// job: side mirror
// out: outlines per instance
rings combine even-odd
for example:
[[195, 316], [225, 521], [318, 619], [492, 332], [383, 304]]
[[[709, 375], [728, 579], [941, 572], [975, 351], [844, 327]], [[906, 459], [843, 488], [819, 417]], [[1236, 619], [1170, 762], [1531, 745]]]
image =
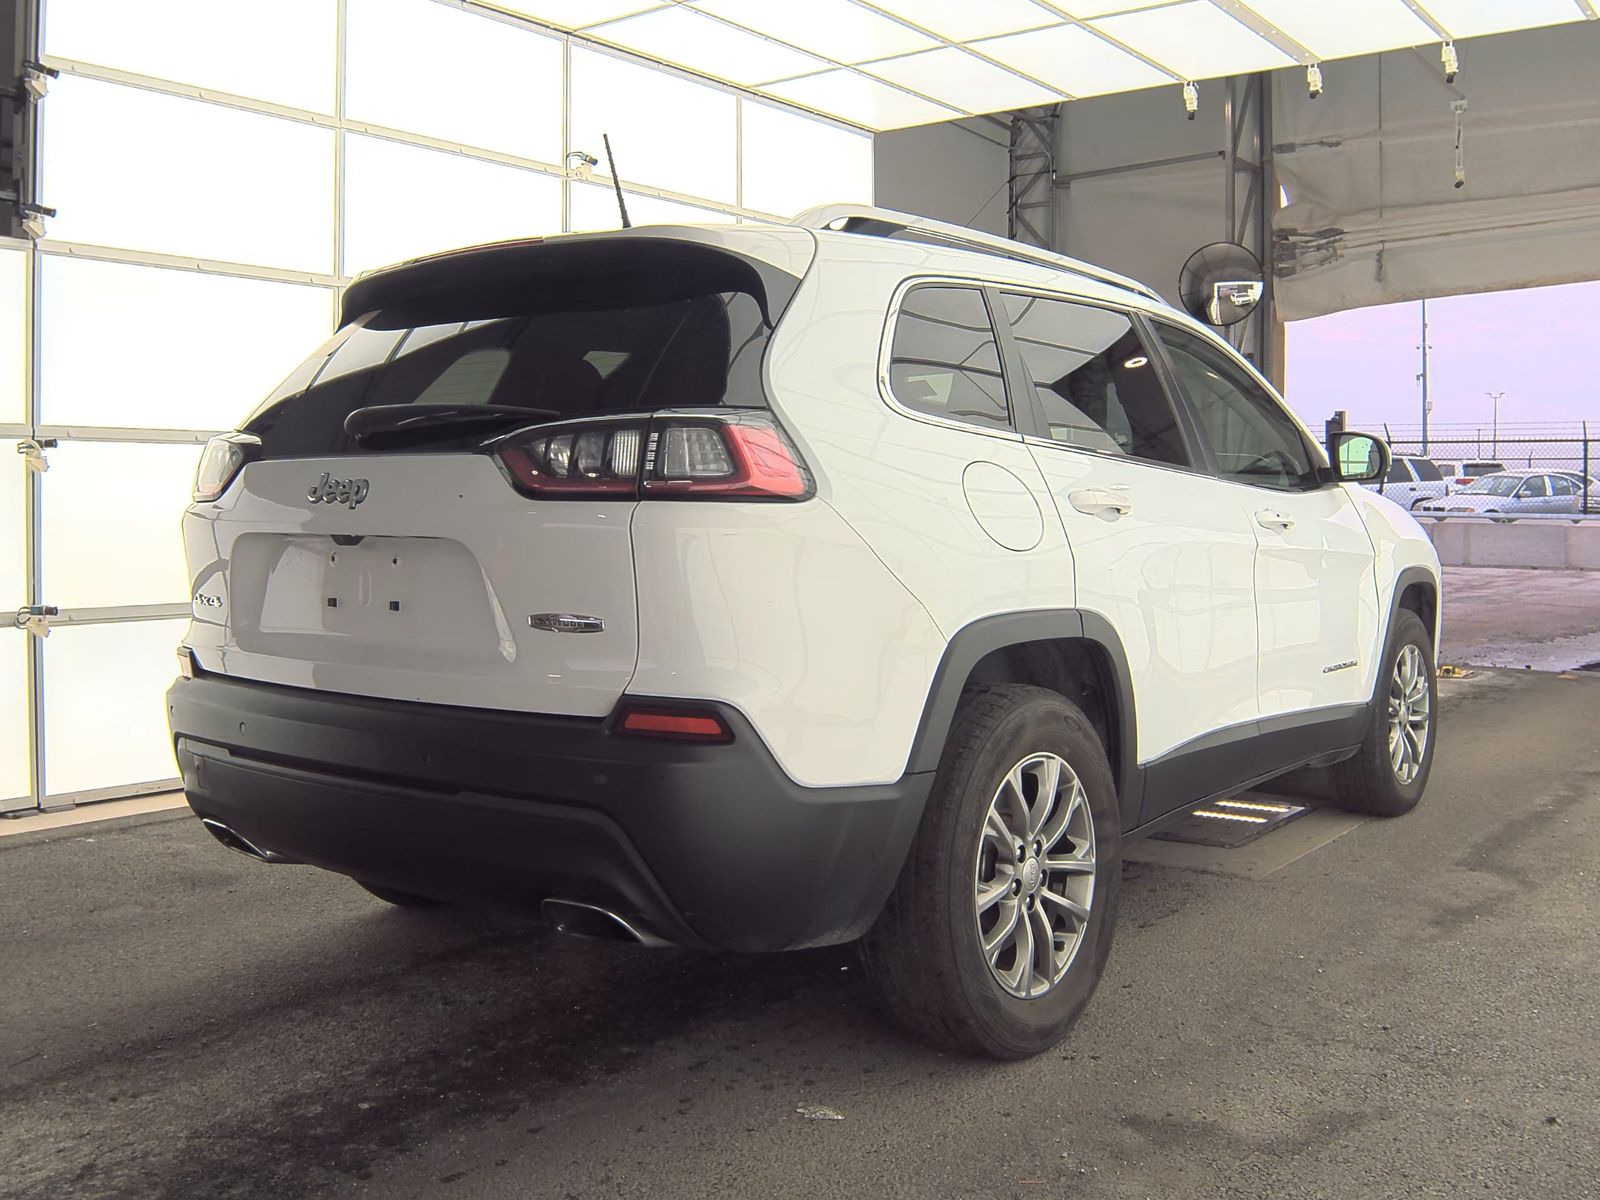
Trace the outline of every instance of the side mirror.
[[1334, 474], [1337, 481], [1361, 483], [1373, 482], [1386, 479], [1391, 463], [1390, 451], [1383, 441], [1371, 435], [1353, 432], [1336, 434], [1331, 448]]

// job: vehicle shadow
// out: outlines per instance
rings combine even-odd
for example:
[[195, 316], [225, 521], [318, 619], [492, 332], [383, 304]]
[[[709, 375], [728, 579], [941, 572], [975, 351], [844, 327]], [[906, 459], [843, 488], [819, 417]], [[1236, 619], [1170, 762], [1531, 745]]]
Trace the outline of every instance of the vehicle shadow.
[[[819, 1062], [848, 1062], [853, 1070], [945, 1076], [996, 1070], [997, 1065], [940, 1054], [910, 1041], [881, 1019], [852, 947], [758, 956], [652, 949], [560, 936], [529, 915], [492, 911], [387, 909], [362, 899], [315, 926], [293, 931], [247, 965], [249, 987], [205, 1007], [203, 1020], [174, 1007], [109, 1056], [32, 1078], [25, 1097], [0, 1084], [0, 1103], [28, 1100], [27, 1145], [49, 1149], [23, 1155], [0, 1173], [0, 1197], [70, 1194], [76, 1197], [202, 1196], [239, 1199], [310, 1194], [368, 1179], [378, 1166], [457, 1132], [517, 1120], [536, 1133], [550, 1108], [683, 1046], [690, 1075], [715, 1056], [714, 1072], [741, 1072], [799, 1095]], [[658, 1086], [694, 1092], [678, 1070]]]

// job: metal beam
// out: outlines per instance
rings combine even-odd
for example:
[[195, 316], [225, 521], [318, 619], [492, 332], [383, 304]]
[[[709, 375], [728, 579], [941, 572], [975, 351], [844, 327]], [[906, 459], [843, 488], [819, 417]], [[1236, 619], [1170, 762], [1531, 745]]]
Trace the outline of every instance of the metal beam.
[[1043, 111], [1020, 111], [1011, 116], [1008, 152], [1008, 235], [1013, 239], [1053, 251], [1056, 247], [1056, 140], [1059, 121], [1059, 105]]
[[[1199, 152], [1131, 163], [1057, 176], [1056, 186], [1064, 188], [1077, 181], [1197, 162], [1212, 161], [1223, 157], [1225, 152], [1220, 150]], [[1247, 169], [1255, 169], [1255, 163], [1240, 163]]]

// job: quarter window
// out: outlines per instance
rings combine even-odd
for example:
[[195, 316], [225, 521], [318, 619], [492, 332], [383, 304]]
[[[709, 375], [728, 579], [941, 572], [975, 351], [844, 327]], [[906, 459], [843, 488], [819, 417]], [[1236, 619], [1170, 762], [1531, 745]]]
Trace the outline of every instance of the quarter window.
[[1226, 353], [1195, 333], [1158, 323], [1159, 338], [1168, 351], [1174, 369], [1210, 443], [1222, 478], [1276, 490], [1310, 490], [1321, 483], [1318, 461], [1306, 436], [1277, 400], [1232, 361]]
[[1190, 461], [1171, 401], [1165, 393], [1150, 354], [1127, 315], [1088, 305], [1030, 296], [1007, 294], [1004, 299], [1007, 319], [1043, 417], [1048, 436], [1058, 442], [1100, 452], [1126, 455], [1188, 467]]
[[996, 339], [982, 292], [972, 287], [923, 286], [910, 290], [903, 300], [895, 323], [889, 368], [890, 388], [896, 400], [908, 409], [989, 429], [1009, 429], [1010, 419]]

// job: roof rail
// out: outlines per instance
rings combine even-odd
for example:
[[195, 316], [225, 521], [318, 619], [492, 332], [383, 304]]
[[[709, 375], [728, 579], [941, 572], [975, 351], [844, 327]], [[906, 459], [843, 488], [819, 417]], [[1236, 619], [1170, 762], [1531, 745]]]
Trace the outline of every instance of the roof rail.
[[923, 240], [1072, 272], [1136, 293], [1164, 304], [1166, 300], [1151, 287], [1131, 278], [1074, 258], [961, 226], [899, 211], [858, 204], [829, 204], [805, 210], [790, 221], [790, 225], [815, 229], [831, 229], [888, 238], [899, 232], [913, 235], [913, 240]]

